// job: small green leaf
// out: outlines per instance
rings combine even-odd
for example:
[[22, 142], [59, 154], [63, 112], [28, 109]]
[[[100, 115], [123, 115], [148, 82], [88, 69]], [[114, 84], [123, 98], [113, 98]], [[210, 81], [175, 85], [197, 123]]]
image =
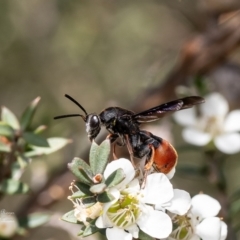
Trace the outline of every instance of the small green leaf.
[[[103, 173], [109, 160], [110, 153], [111, 149], [110, 141], [111, 140], [107, 139], [102, 142], [95, 153], [94, 152], [92, 153], [91, 168], [94, 174], [95, 175], [101, 173], [99, 174], [103, 174]], [[94, 146], [93, 151], [96, 151], [95, 148]]]
[[47, 128], [47, 126], [45, 125], [41, 125], [37, 127], [34, 131], [35, 134], [39, 134], [46, 130]]
[[153, 240], [156, 239], [152, 237], [147, 234], [141, 230], [139, 232], [139, 239], [142, 240]]
[[106, 180], [105, 182], [108, 187], [113, 187], [115, 186], [124, 180], [126, 176], [125, 175], [123, 169], [119, 169], [115, 170], [113, 173], [112, 172]]
[[106, 192], [104, 192], [100, 194], [97, 196], [97, 201], [101, 202], [102, 203], [106, 203], [112, 201], [114, 198], [112, 195]]
[[[77, 178], [82, 182], [88, 185], [90, 185], [94, 182], [92, 181], [93, 175], [89, 166], [85, 161], [79, 158], [74, 158], [71, 163], [68, 164], [68, 167]], [[90, 178], [87, 176], [91, 175], [92, 177]], [[87, 172], [89, 174], [84, 174]]]
[[91, 224], [87, 226], [86, 227], [83, 233], [82, 234], [83, 237], [86, 237], [91, 235], [97, 232], [98, 232], [99, 229], [94, 225], [96, 224], [93, 225]]
[[24, 156], [23, 155], [19, 155], [17, 156], [17, 160], [19, 164], [19, 165], [21, 168], [22, 169], [23, 169], [29, 164], [30, 160]]
[[97, 168], [97, 154], [99, 146], [98, 146], [94, 140], [93, 140], [91, 145], [90, 152], [89, 160], [90, 166], [94, 174], [97, 174], [96, 170]]
[[97, 201], [95, 196], [89, 196], [91, 197], [87, 197], [81, 198], [81, 200], [82, 204], [87, 208], [93, 206], [95, 204], [96, 204]]
[[30, 214], [24, 218], [20, 219], [19, 223], [21, 227], [26, 228], [35, 228], [40, 226], [46, 223], [50, 218], [50, 214], [44, 213], [40, 213], [40, 212], [38, 213], [34, 213]]
[[7, 123], [9, 125], [14, 129], [20, 129], [20, 125], [16, 117], [8, 108], [4, 107], [2, 107], [2, 112], [1, 117], [3, 122]]
[[11, 126], [4, 122], [0, 122], [0, 136], [11, 137], [15, 136], [14, 135], [14, 130]]
[[92, 186], [91, 185], [90, 191], [95, 194], [99, 194], [103, 192], [104, 192], [107, 187], [108, 186], [104, 183], [99, 183], [101, 184], [96, 184]]
[[13, 164], [12, 162], [11, 169], [11, 178], [14, 179], [19, 179], [22, 174], [23, 174], [23, 170], [19, 164], [18, 160], [17, 162], [16, 160]]
[[11, 149], [10, 145], [8, 145], [0, 141], [0, 152], [10, 152], [11, 150]]
[[25, 110], [23, 113], [23, 114], [20, 120], [20, 124], [23, 131], [24, 130], [28, 128], [31, 122], [33, 117], [36, 110], [36, 108], [41, 98], [39, 97], [37, 97], [37, 98], [33, 100]]
[[91, 191], [90, 190], [90, 186], [82, 182], [75, 182], [75, 184], [80, 190], [81, 191], [86, 195], [90, 196], [93, 195]]
[[23, 135], [23, 137], [26, 141], [28, 143], [31, 145], [43, 147], [49, 147], [48, 140], [43, 137], [39, 135], [35, 134], [31, 132], [24, 132]]
[[85, 169], [81, 167], [79, 167], [79, 171], [85, 179], [88, 179], [91, 183], [93, 180], [93, 176], [91, 170], [89, 172], [88, 169]]
[[84, 231], [83, 232], [83, 228], [85, 230], [86, 227], [84, 225], [81, 230], [78, 232], [77, 236], [82, 236]]
[[70, 223], [75, 223], [75, 224], [79, 223], [79, 222], [75, 216], [74, 214], [74, 210], [72, 210], [64, 214], [61, 218], [62, 220]]
[[30, 157], [36, 156], [40, 156], [44, 154], [47, 155], [57, 151], [65, 146], [70, 143], [71, 143], [71, 140], [63, 138], [59, 138], [55, 137], [56, 138], [48, 138], [47, 140], [50, 147], [42, 147], [32, 146], [30, 147], [34, 150], [25, 153], [25, 156]]
[[4, 179], [0, 186], [0, 192], [2, 192], [10, 195], [15, 194], [23, 194], [28, 192], [29, 190], [29, 189], [28, 185], [19, 181], [12, 179]]
[[85, 194], [81, 191], [76, 191], [78, 192], [74, 192], [70, 197], [72, 199], [85, 197], [87, 195]]

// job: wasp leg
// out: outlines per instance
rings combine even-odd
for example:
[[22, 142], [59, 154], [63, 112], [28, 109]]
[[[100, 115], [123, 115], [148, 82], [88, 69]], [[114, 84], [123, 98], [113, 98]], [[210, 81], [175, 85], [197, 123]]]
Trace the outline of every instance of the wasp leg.
[[119, 136], [116, 134], [109, 134], [107, 137], [108, 140], [109, 138], [112, 145], [113, 151], [113, 156], [114, 160], [118, 159], [117, 155], [115, 153], [116, 140]]
[[134, 160], [134, 154], [131, 142], [130, 141], [128, 135], [125, 135], [126, 143], [130, 156], [130, 159], [134, 167], [135, 169], [136, 167]]
[[147, 163], [146, 164], [144, 168], [145, 171], [149, 171], [151, 168], [154, 162], [155, 149], [152, 145], [150, 146], [151, 150], [151, 156]]

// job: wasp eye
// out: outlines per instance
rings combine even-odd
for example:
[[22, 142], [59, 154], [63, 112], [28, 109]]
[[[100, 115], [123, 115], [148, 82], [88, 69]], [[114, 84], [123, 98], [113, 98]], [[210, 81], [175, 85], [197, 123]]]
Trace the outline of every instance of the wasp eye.
[[95, 128], [99, 126], [99, 121], [98, 117], [93, 115], [91, 118], [89, 123], [91, 128]]

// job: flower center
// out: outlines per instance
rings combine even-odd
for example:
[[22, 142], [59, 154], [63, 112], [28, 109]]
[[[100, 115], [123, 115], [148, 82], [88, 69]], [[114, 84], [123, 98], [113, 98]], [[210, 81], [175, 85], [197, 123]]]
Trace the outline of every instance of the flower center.
[[204, 127], [204, 131], [211, 134], [212, 137], [214, 137], [218, 135], [222, 132], [222, 123], [221, 118], [215, 116], [211, 116], [210, 118], [209, 116], [206, 122]]
[[130, 194], [122, 193], [122, 194], [118, 201], [109, 208], [107, 212], [107, 215], [109, 218], [117, 227], [124, 228], [133, 224], [134, 224], [140, 215], [141, 211], [139, 205], [139, 201], [137, 197]]
[[171, 234], [172, 237], [177, 240], [187, 240], [192, 236], [193, 232], [193, 230], [191, 224], [191, 219], [189, 216], [185, 215], [181, 216], [178, 215], [174, 216], [172, 220], [173, 222], [174, 229], [172, 233]]

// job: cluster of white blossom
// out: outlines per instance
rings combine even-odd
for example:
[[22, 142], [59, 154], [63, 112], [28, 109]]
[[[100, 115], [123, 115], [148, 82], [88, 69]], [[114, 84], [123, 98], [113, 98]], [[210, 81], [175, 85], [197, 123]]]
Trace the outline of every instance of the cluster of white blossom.
[[236, 153], [240, 151], [240, 110], [234, 110], [229, 113], [229, 106], [227, 101], [221, 94], [217, 93], [211, 93], [205, 97], [205, 104], [199, 105], [199, 112], [198, 114], [196, 108], [190, 108], [183, 111], [176, 112], [174, 115], [176, 122], [185, 127], [182, 134], [185, 141], [191, 144], [198, 146], [205, 146], [213, 142], [216, 148], [222, 152], [228, 154], [232, 154]]
[[106, 235], [108, 240], [122, 240], [141, 239], [142, 233], [157, 239], [178, 240], [224, 240], [227, 235], [227, 226], [220, 218], [216, 217], [221, 207], [218, 201], [207, 195], [203, 194], [198, 194], [191, 199], [189, 193], [183, 190], [174, 189], [167, 176], [162, 173], [153, 173], [148, 175], [146, 181], [144, 188], [141, 188], [141, 184], [130, 161], [122, 158], [111, 162], [107, 166], [104, 172], [104, 179], [108, 178], [113, 172], [120, 168], [122, 169], [126, 178], [114, 187], [109, 187], [108, 191], [113, 197], [112, 201], [105, 203], [98, 202], [89, 208], [84, 208], [82, 201], [72, 200], [75, 207], [74, 216], [81, 222], [87, 226], [89, 224], [87, 219], [96, 219], [95, 224], [97, 228], [106, 229]]

